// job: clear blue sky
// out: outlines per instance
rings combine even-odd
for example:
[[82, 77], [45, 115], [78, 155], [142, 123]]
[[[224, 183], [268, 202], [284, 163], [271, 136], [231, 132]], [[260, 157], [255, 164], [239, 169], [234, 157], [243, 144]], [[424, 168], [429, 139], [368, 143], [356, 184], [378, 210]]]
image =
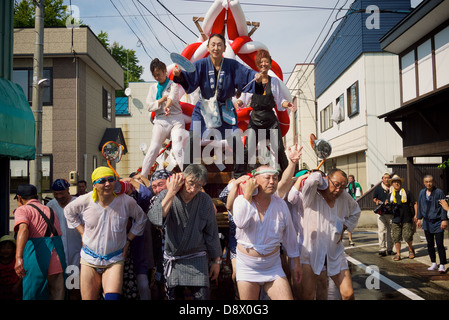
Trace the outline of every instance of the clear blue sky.
[[[142, 77], [145, 81], [153, 80], [149, 68], [150, 61], [156, 57], [170, 65], [169, 52], [181, 52], [186, 46], [185, 42], [189, 44], [198, 41], [198, 31], [192, 19], [194, 16], [203, 18], [214, 1], [205, 0], [68, 0], [64, 0], [64, 4], [78, 6], [81, 20], [91, 28], [96, 35], [102, 30], [108, 33], [110, 41], [117, 41], [126, 48], [134, 49], [144, 70]], [[264, 43], [269, 49], [273, 59], [280, 65], [284, 74], [284, 80], [288, 79], [289, 74], [297, 63], [304, 63], [313, 62], [313, 58], [332, 25], [333, 21], [343, 16], [354, 0], [280, 0], [276, 1], [260, 0], [241, 0], [240, 3], [245, 14], [246, 20], [260, 22], [261, 25], [253, 35], [251, 39]], [[416, 6], [422, 0], [411, 0], [412, 6]], [[174, 35], [155, 18], [156, 17], [178, 36]], [[161, 4], [174, 14], [172, 16]], [[139, 38], [143, 44], [139, 44]], [[334, 27], [339, 24], [335, 22]]]

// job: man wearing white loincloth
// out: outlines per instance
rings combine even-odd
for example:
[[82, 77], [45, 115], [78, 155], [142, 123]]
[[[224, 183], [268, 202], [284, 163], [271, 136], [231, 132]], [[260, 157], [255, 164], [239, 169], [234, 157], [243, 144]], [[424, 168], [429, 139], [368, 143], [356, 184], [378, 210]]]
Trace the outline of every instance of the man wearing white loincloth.
[[[299, 259], [299, 246], [297, 240], [297, 234], [293, 225], [287, 204], [275, 194], [278, 184], [279, 171], [267, 166], [262, 166], [253, 171], [252, 176], [243, 186], [243, 195], [238, 196], [233, 204], [234, 216], [234, 221], [236, 225], [237, 250], [236, 275], [237, 284], [241, 300], [257, 300], [259, 296], [261, 285], [263, 285], [265, 291], [272, 300], [282, 299], [291, 301], [293, 298], [290, 286], [282, 267], [280, 256], [280, 249], [281, 243], [287, 254], [294, 262], [293, 274], [297, 282], [301, 282], [302, 272]], [[257, 189], [257, 195], [254, 194]]]
[[326, 177], [322, 172], [313, 172], [306, 180], [302, 189], [304, 215], [303, 222], [303, 241], [301, 253], [301, 262], [304, 273], [303, 290], [303, 299], [310, 300], [315, 298], [316, 282], [325, 265], [327, 273], [335, 283], [343, 299], [354, 299], [354, 294], [351, 277], [343, 245], [341, 241], [345, 230], [352, 232], [357, 225], [361, 210], [357, 203], [345, 190], [348, 180], [345, 172], [339, 169], [331, 169]]

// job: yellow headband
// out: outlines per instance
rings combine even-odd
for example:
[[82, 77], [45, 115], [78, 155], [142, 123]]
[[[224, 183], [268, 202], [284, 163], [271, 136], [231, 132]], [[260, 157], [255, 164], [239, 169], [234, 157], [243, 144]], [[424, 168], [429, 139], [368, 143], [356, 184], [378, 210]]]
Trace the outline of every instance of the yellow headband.
[[[91, 176], [92, 182], [92, 183], [99, 179], [103, 177], [113, 176], [115, 175], [113, 171], [113, 170], [108, 167], [97, 167], [93, 172]], [[92, 198], [94, 202], [96, 202], [98, 198], [98, 196], [96, 188], [93, 188]], [[116, 197], [115, 193], [114, 194]]]

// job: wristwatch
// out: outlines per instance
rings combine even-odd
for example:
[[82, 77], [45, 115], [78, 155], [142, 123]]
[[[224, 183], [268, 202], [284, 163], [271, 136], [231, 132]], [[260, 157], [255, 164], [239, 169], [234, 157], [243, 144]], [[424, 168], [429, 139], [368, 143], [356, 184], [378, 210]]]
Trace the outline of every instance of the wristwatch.
[[222, 260], [220, 259], [216, 260], [214, 260], [213, 263], [216, 264], [221, 265], [222, 264]]

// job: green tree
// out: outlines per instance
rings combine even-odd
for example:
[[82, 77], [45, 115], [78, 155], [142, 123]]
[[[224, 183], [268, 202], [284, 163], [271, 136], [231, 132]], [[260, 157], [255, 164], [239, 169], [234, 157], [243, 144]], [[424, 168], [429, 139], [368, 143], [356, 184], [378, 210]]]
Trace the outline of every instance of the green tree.
[[[66, 25], [66, 21], [69, 16], [67, 11], [67, 6], [63, 4], [63, 0], [44, 0], [44, 27], [58, 27]], [[14, 27], [34, 27], [35, 17], [35, 5], [33, 0], [15, 0], [14, 5]]]
[[[101, 30], [97, 37], [100, 41], [111, 54], [117, 62], [121, 65], [124, 70], [124, 84], [125, 88], [128, 87], [128, 83], [131, 82], [144, 81], [140, 78], [143, 72], [143, 67], [139, 65], [139, 61], [136, 55], [135, 50], [130, 49], [126, 49], [116, 41], [112, 42], [112, 46], [109, 42], [109, 37], [107, 33]], [[117, 97], [124, 96], [124, 91], [117, 91], [116, 94]]]

